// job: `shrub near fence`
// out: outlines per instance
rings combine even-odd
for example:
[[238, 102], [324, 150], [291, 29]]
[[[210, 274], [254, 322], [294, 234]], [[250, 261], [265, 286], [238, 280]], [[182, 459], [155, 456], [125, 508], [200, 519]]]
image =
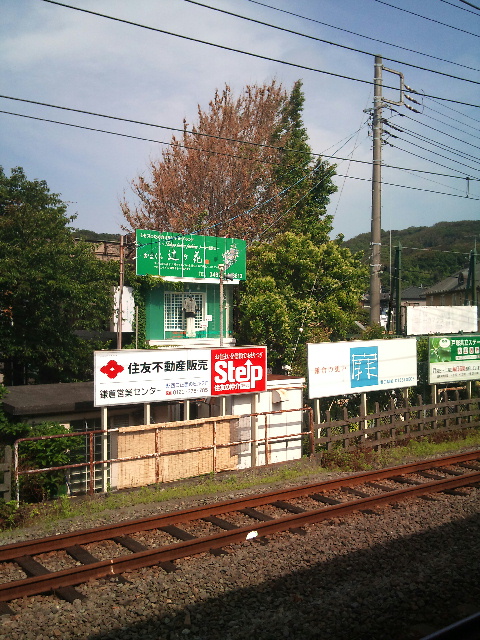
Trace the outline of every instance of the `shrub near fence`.
[[346, 406], [343, 410], [343, 418], [331, 419], [331, 411], [325, 411], [326, 421], [315, 425], [315, 450], [331, 450], [337, 446], [349, 450], [359, 447], [379, 449], [383, 446], [418, 437], [463, 429], [478, 428], [480, 424], [480, 398], [460, 399], [457, 391], [455, 399], [424, 405], [421, 396], [417, 396], [417, 404], [413, 406], [404, 402], [391, 400], [389, 409], [380, 410], [379, 404], [375, 402], [375, 412], [363, 415], [349, 416]]

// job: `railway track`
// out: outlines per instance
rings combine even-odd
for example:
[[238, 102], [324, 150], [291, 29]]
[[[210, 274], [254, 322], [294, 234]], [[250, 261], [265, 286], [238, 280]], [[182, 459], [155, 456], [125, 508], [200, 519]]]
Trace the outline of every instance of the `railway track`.
[[[305, 525], [343, 516], [355, 511], [372, 511], [376, 507], [438, 492], [458, 492], [459, 488], [480, 482], [480, 450], [469, 453], [399, 466], [271, 492], [120, 523], [0, 547], [0, 577], [13, 567], [15, 573], [23, 573], [24, 577], [0, 584], [0, 613], [12, 613], [7, 603], [14, 599], [52, 591], [62, 598], [72, 602], [86, 597], [73, 587], [89, 580], [114, 577], [124, 580], [121, 574], [152, 565], [159, 566], [168, 572], [176, 570], [174, 560], [206, 552], [217, 554], [227, 553], [225, 547], [252, 539], [264, 541], [265, 537], [280, 531], [290, 530], [302, 535]], [[68, 557], [73, 566], [60, 570], [50, 570], [42, 561], [42, 557], [56, 552]], [[95, 545], [107, 542], [117, 550], [107, 559], [99, 559], [95, 553]], [[159, 534], [163, 542], [152, 547], [139, 540], [147, 532]]]

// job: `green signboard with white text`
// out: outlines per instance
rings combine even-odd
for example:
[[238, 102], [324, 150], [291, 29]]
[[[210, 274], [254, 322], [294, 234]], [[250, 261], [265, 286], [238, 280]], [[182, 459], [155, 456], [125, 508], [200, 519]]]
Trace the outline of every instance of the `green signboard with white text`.
[[148, 275], [178, 278], [187, 280], [196, 279], [210, 280], [220, 278], [219, 265], [225, 265], [225, 275], [234, 280], [244, 280], [246, 276], [246, 244], [245, 240], [211, 236], [189, 235], [182, 235], [169, 232], [162, 232], [151, 230], [136, 230], [136, 275]]
[[429, 384], [435, 384], [445, 382], [480, 379], [480, 335], [476, 334], [471, 335], [461, 334], [429, 337]]

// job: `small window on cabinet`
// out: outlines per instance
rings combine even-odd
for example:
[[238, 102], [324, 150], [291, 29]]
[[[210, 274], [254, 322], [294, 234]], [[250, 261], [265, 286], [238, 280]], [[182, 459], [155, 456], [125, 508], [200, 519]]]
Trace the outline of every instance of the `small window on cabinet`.
[[196, 304], [195, 317], [195, 330], [201, 330], [200, 324], [204, 317], [204, 293], [182, 292], [183, 293], [172, 292], [165, 292], [165, 331], [186, 331], [186, 319], [184, 311], [184, 304], [187, 298], [193, 298]]

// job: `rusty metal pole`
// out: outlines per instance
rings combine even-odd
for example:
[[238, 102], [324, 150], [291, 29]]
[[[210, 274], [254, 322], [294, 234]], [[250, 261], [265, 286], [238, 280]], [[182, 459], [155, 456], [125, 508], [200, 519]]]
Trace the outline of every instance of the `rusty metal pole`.
[[18, 466], [19, 462], [18, 449], [18, 442], [14, 442], [14, 477], [16, 497], [15, 499], [18, 507], [20, 499], [19, 477]]
[[124, 277], [124, 238], [121, 234], [120, 239], [119, 257], [120, 261], [119, 288], [118, 308], [117, 327], [117, 349], [122, 349], [122, 340], [123, 318], [122, 299], [123, 295]]
[[94, 493], [95, 476], [94, 461], [94, 444], [93, 440], [94, 434], [92, 433], [88, 433], [89, 439], [89, 495], [93, 495]]
[[270, 462], [270, 459], [268, 447], [268, 421], [267, 414], [265, 414], [265, 426], [264, 424], [265, 432], [265, 463], [267, 466]]
[[216, 421], [212, 421], [212, 427], [213, 449], [213, 471], [214, 475], [216, 473], [217, 465], [217, 438]]

